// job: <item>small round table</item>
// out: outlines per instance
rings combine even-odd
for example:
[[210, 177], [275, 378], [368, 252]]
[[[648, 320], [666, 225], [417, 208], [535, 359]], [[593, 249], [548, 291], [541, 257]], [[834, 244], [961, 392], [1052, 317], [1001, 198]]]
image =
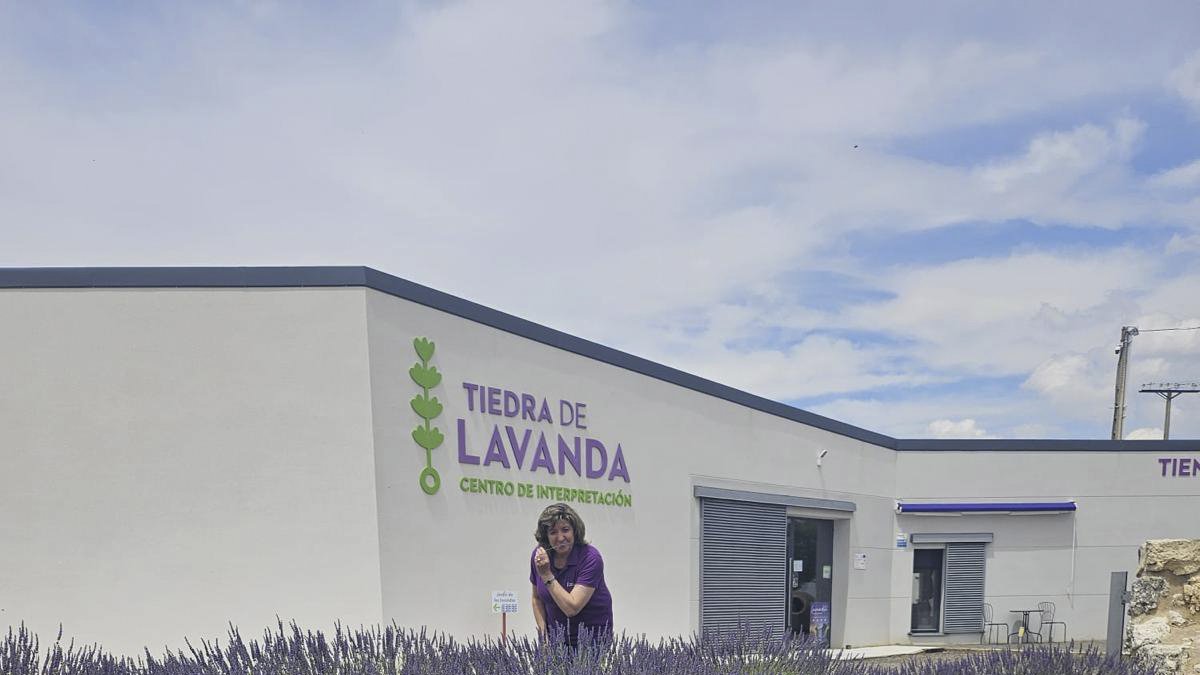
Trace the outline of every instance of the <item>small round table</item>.
[[1040, 613], [1042, 611], [1036, 607], [1032, 609], [1010, 609], [1009, 612], [1015, 614], [1021, 614], [1022, 618], [1019, 632], [1009, 634], [1010, 641], [1014, 635], [1018, 636], [1018, 643], [1024, 643], [1031, 642], [1030, 635], [1036, 635], [1040, 638], [1040, 634], [1029, 631], [1029, 615], [1036, 612]]

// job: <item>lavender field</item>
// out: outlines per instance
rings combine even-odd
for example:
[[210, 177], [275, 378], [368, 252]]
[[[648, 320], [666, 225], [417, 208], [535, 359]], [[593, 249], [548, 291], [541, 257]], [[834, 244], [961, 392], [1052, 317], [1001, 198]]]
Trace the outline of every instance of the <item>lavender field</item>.
[[1093, 675], [1152, 675], [1156, 670], [1149, 665], [1106, 659], [1095, 650], [1073, 651], [1067, 647], [1033, 647], [1018, 651], [971, 652], [960, 658], [914, 659], [899, 665], [873, 665], [868, 661], [838, 661], [808, 642], [744, 634], [720, 639], [681, 639], [652, 642], [624, 637], [611, 642], [582, 645], [573, 652], [554, 640], [541, 643], [519, 639], [502, 646], [493, 640], [461, 642], [444, 636], [392, 626], [352, 629], [337, 627], [332, 635], [280, 623], [257, 639], [245, 640], [235, 627], [224, 640], [189, 645], [187, 650], [153, 656], [148, 650], [138, 657], [114, 656], [95, 646], [76, 646], [59, 635], [53, 643], [45, 647], [23, 626], [9, 629], [0, 649], [0, 675], [556, 675], [606, 673], [614, 675], [732, 675], [740, 673], [814, 675]]

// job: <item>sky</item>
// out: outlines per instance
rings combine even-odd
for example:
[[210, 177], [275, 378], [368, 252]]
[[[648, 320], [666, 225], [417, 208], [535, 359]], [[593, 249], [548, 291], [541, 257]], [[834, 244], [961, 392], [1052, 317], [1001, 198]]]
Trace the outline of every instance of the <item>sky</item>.
[[[1200, 327], [1200, 5], [1193, 1], [1149, 3], [563, 2], [477, 2], [314, 3], [254, 1], [187, 3], [0, 3], [0, 266], [364, 265], [772, 399], [900, 438], [1109, 438], [1120, 327]], [[1130, 353], [1127, 438], [1161, 438], [1163, 401], [1136, 390], [1146, 382], [1200, 381], [1200, 330], [1170, 330], [1137, 335]], [[1174, 400], [1171, 438], [1200, 438], [1200, 393]]]

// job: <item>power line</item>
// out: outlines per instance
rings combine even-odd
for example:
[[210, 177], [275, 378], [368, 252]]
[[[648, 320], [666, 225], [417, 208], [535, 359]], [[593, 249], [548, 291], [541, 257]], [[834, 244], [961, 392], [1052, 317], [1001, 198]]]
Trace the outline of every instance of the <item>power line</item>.
[[[1120, 345], [1115, 352], [1118, 356], [1118, 360], [1115, 387], [1113, 426], [1112, 427], [1112, 440], [1123, 440], [1123, 427], [1126, 414], [1125, 395], [1128, 357], [1133, 337], [1142, 333], [1189, 330], [1200, 330], [1200, 326], [1171, 328], [1149, 329], [1142, 329], [1132, 326], [1122, 326]], [[1168, 398], [1168, 414], [1169, 410], [1170, 398]]]

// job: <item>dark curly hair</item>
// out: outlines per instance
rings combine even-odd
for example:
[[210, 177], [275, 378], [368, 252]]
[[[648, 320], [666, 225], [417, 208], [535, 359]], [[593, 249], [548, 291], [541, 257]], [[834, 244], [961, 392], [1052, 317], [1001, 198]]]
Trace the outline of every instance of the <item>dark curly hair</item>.
[[558, 503], [548, 506], [539, 516], [536, 530], [534, 534], [537, 543], [543, 547], [550, 547], [548, 533], [551, 527], [559, 520], [564, 520], [571, 525], [574, 535], [574, 546], [581, 546], [587, 544], [585, 537], [585, 526], [581, 517], [569, 506], [563, 503]]

